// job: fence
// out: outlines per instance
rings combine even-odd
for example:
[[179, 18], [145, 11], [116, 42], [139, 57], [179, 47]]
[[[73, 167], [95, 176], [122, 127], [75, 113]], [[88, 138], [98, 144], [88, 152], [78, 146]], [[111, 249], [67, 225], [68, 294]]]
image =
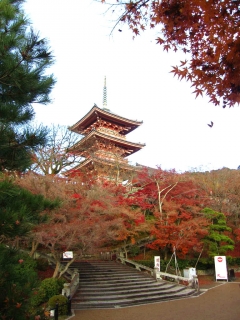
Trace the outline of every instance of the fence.
[[69, 297], [70, 296], [72, 297], [74, 295], [78, 288], [79, 284], [79, 274], [77, 269], [73, 269], [75, 270], [71, 273], [71, 281], [70, 283], [66, 283], [64, 284], [64, 288], [62, 290], [62, 295]]
[[147, 272], [156, 278], [160, 279], [171, 280], [175, 281], [178, 283], [182, 282], [180, 283], [184, 284], [187, 283], [187, 285], [198, 290], [199, 288], [198, 280], [197, 276], [193, 276], [192, 278], [188, 278], [163, 272], [157, 271], [156, 270], [137, 263], [137, 262], [124, 258], [120, 256], [117, 256], [117, 260], [121, 262], [123, 264], [130, 265], [134, 267], [138, 270], [141, 271], [145, 271]]

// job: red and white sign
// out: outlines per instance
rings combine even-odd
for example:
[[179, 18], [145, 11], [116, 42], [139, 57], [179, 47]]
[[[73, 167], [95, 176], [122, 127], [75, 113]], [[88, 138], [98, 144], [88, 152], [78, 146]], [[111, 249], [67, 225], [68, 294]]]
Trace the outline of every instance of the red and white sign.
[[226, 256], [215, 256], [214, 258], [215, 266], [215, 270], [216, 280], [228, 280], [227, 265], [226, 260]]
[[157, 268], [159, 272], [160, 270], [160, 256], [154, 256], [154, 268]]

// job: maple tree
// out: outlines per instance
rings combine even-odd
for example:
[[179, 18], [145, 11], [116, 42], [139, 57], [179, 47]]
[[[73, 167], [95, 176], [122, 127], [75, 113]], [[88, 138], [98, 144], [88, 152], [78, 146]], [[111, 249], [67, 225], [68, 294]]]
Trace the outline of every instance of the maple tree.
[[[195, 254], [203, 249], [203, 239], [209, 235], [209, 226], [211, 222], [202, 211], [206, 206], [213, 207], [219, 203], [217, 193], [206, 177], [212, 173], [192, 173], [178, 174], [173, 170], [165, 171], [160, 168], [156, 169], [143, 168], [134, 179], [132, 186], [126, 186], [103, 179], [89, 179], [80, 175], [66, 179], [55, 176], [40, 176], [30, 172], [16, 179], [18, 184], [27, 188], [33, 193], [42, 194], [50, 199], [61, 198], [61, 207], [49, 213], [49, 219], [47, 223], [39, 224], [28, 237], [28, 243], [32, 245], [32, 253], [36, 250], [41, 254], [50, 254], [56, 267], [54, 276], [59, 276], [66, 271], [60, 267], [63, 251], [74, 250], [74, 258], [69, 264], [77, 257], [81, 257], [86, 253], [96, 254], [100, 252], [116, 250], [124, 251], [126, 255], [130, 247], [135, 245], [140, 239], [151, 238], [151, 243], [148, 247], [159, 250], [166, 260], [169, 254], [175, 249], [179, 257], [184, 257], [188, 254]], [[226, 209], [226, 195], [230, 199], [235, 199], [238, 179], [232, 179], [233, 184], [229, 192], [223, 196], [224, 210]], [[223, 185], [225, 179], [227, 184], [231, 181], [226, 179], [228, 170], [217, 185], [226, 188], [227, 193], [227, 187]], [[235, 236], [238, 237], [237, 227], [235, 227]]]
[[[41, 193], [48, 196], [49, 199], [61, 198], [61, 207], [49, 213], [47, 222], [35, 226], [31, 233], [26, 240], [26, 247], [31, 246], [31, 256], [36, 251], [40, 254], [47, 256], [49, 260], [53, 262], [56, 267], [54, 273], [54, 277], [59, 277], [65, 272], [67, 268], [76, 258], [80, 258], [85, 254], [95, 254], [101, 251], [108, 251], [114, 248], [125, 248], [127, 244], [133, 243], [140, 237], [147, 232], [147, 228], [144, 217], [141, 210], [133, 209], [129, 206], [127, 198], [128, 192], [124, 186], [115, 184], [109, 181], [94, 180], [86, 181], [79, 176], [69, 179], [47, 176], [39, 176], [32, 173], [27, 173], [24, 179], [20, 178], [16, 179], [17, 183], [37, 194]], [[74, 256], [63, 269], [61, 266], [61, 261], [64, 252], [69, 250], [74, 252]]]
[[159, 250], [163, 253], [165, 260], [169, 252], [175, 247], [179, 254], [184, 256], [189, 252], [198, 252], [202, 247], [201, 239], [207, 234], [206, 227], [209, 223], [200, 212], [204, 206], [205, 198], [205, 193], [203, 189], [192, 180], [189, 176], [177, 174], [174, 170], [165, 171], [160, 168], [156, 169], [151, 169], [145, 168], [139, 175], [137, 181], [139, 186], [137, 191], [131, 195], [129, 202], [142, 208], [148, 215], [147, 220], [149, 220], [151, 225], [150, 233], [154, 238], [148, 247]]
[[[116, 250], [117, 249], [125, 252], [125, 256], [127, 257], [127, 248], [133, 246], [139, 240], [143, 238], [147, 235], [149, 235], [149, 225], [146, 220], [144, 214], [143, 216], [142, 210], [131, 205], [133, 201], [129, 200], [129, 196], [132, 195], [127, 186], [116, 184], [109, 182], [105, 182], [105, 186], [107, 194], [111, 194], [111, 199], [110, 197], [111, 204], [109, 212], [112, 212], [117, 222], [116, 224], [114, 220], [114, 226], [111, 231], [111, 235], [108, 242], [108, 245]], [[111, 207], [114, 205], [115, 209], [113, 213]]]
[[223, 107], [229, 106], [230, 107], [240, 103], [240, 36], [239, 1], [235, 0], [211, 0], [207, 1], [197, 0], [163, 0], [159, 1], [153, 0], [101, 0], [102, 3], [106, 3], [113, 9], [111, 14], [117, 14], [117, 21], [115, 26], [120, 23], [127, 24], [133, 32], [135, 36], [138, 35], [148, 27], [153, 28], [158, 31], [159, 35], [156, 40], [157, 44], [163, 45], [163, 49], [167, 51], [171, 49], [175, 51], [180, 50], [186, 53], [186, 60], [180, 62], [179, 66], [174, 66], [171, 72], [180, 79], [185, 79], [192, 82], [196, 96], [206, 94], [210, 97], [210, 101], [216, 105], [220, 104], [221, 98]]
[[[85, 234], [89, 233], [90, 221], [85, 218], [80, 209], [76, 205], [74, 196], [72, 197], [76, 190], [84, 194], [86, 187], [81, 180], [75, 180], [69, 181], [63, 178], [48, 176], [41, 176], [30, 172], [22, 177], [16, 179], [17, 184], [26, 188], [36, 194], [44, 194], [50, 199], [54, 199], [58, 198], [61, 206], [47, 214], [47, 221], [40, 223], [32, 228], [31, 232], [26, 239], [22, 239], [22, 245], [26, 248], [31, 248], [30, 256], [32, 256], [36, 251], [45, 257], [55, 265], [54, 277], [60, 277], [67, 269], [70, 264], [85, 250], [83, 243], [89, 241], [89, 245], [91, 245], [90, 237]], [[62, 270], [61, 265], [64, 251], [74, 250], [75, 252], [74, 258]]]
[[[89, 220], [88, 223], [84, 220], [81, 214], [80, 216], [73, 215], [68, 215], [64, 210], [58, 210], [58, 212], [53, 213], [49, 218], [49, 222], [41, 225], [36, 226], [33, 230], [32, 236], [35, 245], [35, 249], [42, 255], [47, 257], [53, 263], [55, 267], [53, 277], [60, 277], [64, 274], [71, 263], [73, 263], [76, 258], [82, 256], [81, 252], [84, 252], [84, 241], [90, 243], [90, 240], [87, 236], [90, 225]], [[68, 262], [64, 268], [61, 267], [61, 262], [63, 258], [63, 254], [67, 251], [74, 251], [74, 255], [72, 259]], [[73, 213], [71, 210], [71, 214]]]
[[184, 258], [188, 254], [194, 254], [201, 251], [203, 247], [202, 240], [207, 234], [207, 230], [206, 228], [208, 224], [206, 219], [201, 216], [197, 216], [189, 212], [188, 214], [180, 214], [172, 210], [167, 217], [162, 220], [159, 219], [158, 214], [154, 214], [156, 220], [153, 227], [151, 231], [151, 235], [155, 237], [152, 243], [147, 246], [152, 249], [159, 250], [164, 256], [165, 261], [168, 257], [168, 253], [174, 251], [174, 248], [178, 254], [178, 256]]
[[183, 257], [188, 253], [200, 252], [203, 247], [201, 241], [207, 233], [206, 229], [208, 222], [200, 212], [204, 203], [202, 190], [195, 185], [190, 181], [179, 181], [178, 185], [172, 191], [168, 196], [164, 204], [164, 218], [159, 218], [159, 212], [154, 212], [155, 222], [151, 232], [155, 239], [151, 244], [150, 247], [154, 249], [161, 249], [164, 253], [165, 260], [167, 257], [167, 253], [175, 248], [178, 253], [178, 255]]
[[131, 203], [140, 206], [145, 210], [152, 209], [152, 210], [160, 213], [161, 217], [163, 217], [163, 208], [164, 202], [169, 193], [175, 188], [178, 183], [178, 176], [174, 170], [165, 171], [158, 167], [158, 169], [143, 168], [142, 170], [138, 172], [136, 179], [135, 177], [136, 185], [136, 190], [130, 198], [129, 203]]

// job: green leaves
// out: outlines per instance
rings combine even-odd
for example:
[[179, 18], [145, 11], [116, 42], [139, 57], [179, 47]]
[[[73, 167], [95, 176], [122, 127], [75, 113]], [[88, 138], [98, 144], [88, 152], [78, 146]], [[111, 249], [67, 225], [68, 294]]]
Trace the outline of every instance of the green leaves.
[[5, 0], [0, 2], [0, 129], [1, 133], [0, 138], [0, 171], [6, 170], [18, 170], [23, 171], [31, 165], [31, 156], [28, 146], [33, 147], [44, 144], [46, 142], [43, 138], [42, 133], [36, 132], [31, 135], [31, 140], [26, 135], [24, 140], [23, 126], [28, 125], [34, 117], [34, 112], [31, 103], [41, 103], [46, 104], [50, 102], [49, 95], [55, 83], [54, 76], [45, 74], [46, 69], [53, 64], [53, 57], [46, 39], [41, 39], [38, 34], [33, 32], [30, 28], [30, 22], [25, 18], [24, 13], [21, 8], [22, 0]]
[[32, 293], [32, 289], [36, 286], [37, 282], [37, 273], [35, 272], [36, 262], [28, 256], [28, 255], [0, 244], [0, 288], [1, 286], [0, 295], [0, 318], [5, 319], [12, 319], [25, 320], [27, 317], [27, 313], [29, 310], [29, 299]]
[[46, 199], [41, 195], [34, 195], [30, 192], [19, 187], [13, 184], [9, 181], [4, 180], [0, 180], [0, 237], [3, 239], [15, 238], [18, 237], [25, 236], [27, 232], [31, 230], [34, 225], [46, 220], [46, 216], [39, 214], [47, 209], [51, 209], [57, 206], [57, 201], [51, 201]]
[[231, 228], [227, 226], [226, 222], [226, 218], [224, 214], [219, 212], [217, 212], [209, 208], [204, 208], [203, 212], [205, 216], [211, 223], [208, 228], [209, 232], [207, 236], [204, 238], [204, 242], [208, 249], [208, 254], [211, 256], [219, 255], [220, 254], [224, 254], [228, 251], [230, 250], [234, 250], [234, 241], [225, 233], [227, 232], [231, 232]]
[[0, 265], [0, 318], [7, 319], [12, 319], [25, 320], [27, 317], [29, 299], [36, 284], [37, 276], [35, 270], [36, 263], [26, 254], [16, 249], [21, 241], [29, 241], [27, 237], [34, 226], [47, 220], [46, 211], [57, 206], [58, 202], [45, 199], [42, 195], [35, 195], [28, 191], [14, 184], [9, 180], [4, 179], [0, 177]]

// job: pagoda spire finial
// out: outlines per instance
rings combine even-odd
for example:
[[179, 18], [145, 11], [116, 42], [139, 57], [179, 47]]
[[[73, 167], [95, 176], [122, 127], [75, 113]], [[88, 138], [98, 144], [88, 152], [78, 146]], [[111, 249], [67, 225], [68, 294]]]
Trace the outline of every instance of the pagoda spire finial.
[[103, 108], [106, 108], [107, 110], [107, 94], [106, 79], [106, 75], [104, 78], [103, 96]]

